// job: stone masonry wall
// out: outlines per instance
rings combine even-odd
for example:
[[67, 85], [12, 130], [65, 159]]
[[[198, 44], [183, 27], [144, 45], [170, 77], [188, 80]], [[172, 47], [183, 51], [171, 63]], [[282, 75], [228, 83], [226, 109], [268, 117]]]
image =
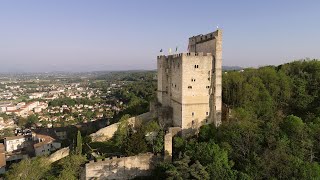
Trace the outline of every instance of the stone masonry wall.
[[[196, 133], [200, 126], [210, 123], [214, 123], [218, 127], [221, 123], [221, 110], [222, 101], [221, 94], [222, 90], [221, 86], [222, 64], [222, 32], [219, 28], [217, 31], [203, 35], [202, 34], [189, 38], [189, 52], [165, 56], [163, 55], [157, 57], [158, 77], [158, 88], [157, 92], [158, 102], [164, 107], [170, 107], [172, 110], [172, 117], [167, 118], [167, 124], [172, 124], [171, 126], [183, 128], [182, 135], [192, 134]], [[159, 120], [162, 117], [160, 113]]]
[[51, 163], [59, 160], [69, 155], [70, 151], [69, 147], [64, 147], [66, 148], [63, 148], [55, 152], [49, 156], [49, 160]]
[[132, 179], [138, 176], [149, 176], [152, 171], [157, 163], [162, 160], [162, 157], [155, 155], [151, 153], [140, 154], [135, 156], [125, 157], [118, 158], [116, 157], [109, 159], [101, 160], [97, 162], [92, 161], [86, 164], [81, 179], [85, 180], [94, 179]]
[[[97, 131], [96, 133], [90, 134], [90, 136], [95, 143], [95, 141], [98, 142], [105, 141], [111, 138], [117, 130], [120, 123], [116, 123], [111, 125], [110, 125]], [[141, 125], [141, 123], [152, 120], [153, 115], [149, 112], [142, 114], [135, 117], [132, 117], [127, 120], [130, 126], [131, 124], [133, 127], [137, 127]]]

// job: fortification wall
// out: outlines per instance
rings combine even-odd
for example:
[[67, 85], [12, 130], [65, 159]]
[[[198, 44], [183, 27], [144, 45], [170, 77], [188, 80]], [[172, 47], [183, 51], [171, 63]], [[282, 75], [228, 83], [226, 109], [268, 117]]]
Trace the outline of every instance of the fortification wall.
[[179, 133], [181, 132], [181, 128], [179, 127], [170, 127], [169, 129], [168, 127], [168, 132], [166, 132], [164, 139], [164, 161], [169, 162], [173, 161], [172, 160], [172, 156], [173, 150], [172, 145], [173, 147], [172, 141], [173, 143], [173, 137], [174, 137]]
[[85, 165], [84, 172], [81, 179], [85, 180], [94, 179], [132, 179], [138, 176], [148, 176], [154, 168], [157, 163], [162, 160], [162, 157], [155, 155], [151, 153], [147, 153], [141, 154], [135, 156], [116, 158], [118, 157], [109, 158], [111, 159], [100, 160], [96, 162], [91, 161]]
[[61, 159], [69, 155], [70, 151], [69, 147], [64, 147], [66, 148], [63, 148], [57, 151], [50, 155], [48, 160], [52, 163]]
[[[97, 133], [90, 134], [90, 138], [91, 137], [93, 142], [99, 142], [109, 140], [114, 134], [117, 130], [120, 123], [118, 122], [101, 129], [96, 132]], [[127, 120], [129, 125], [132, 125], [132, 127], [138, 127], [144, 122], [146, 122], [152, 120], [152, 113], [148, 112], [134, 117], [132, 117]]]

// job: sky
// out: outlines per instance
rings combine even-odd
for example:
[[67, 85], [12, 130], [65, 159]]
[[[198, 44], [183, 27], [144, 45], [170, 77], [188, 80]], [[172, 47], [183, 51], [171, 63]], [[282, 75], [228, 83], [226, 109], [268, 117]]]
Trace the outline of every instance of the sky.
[[194, 35], [209, 33], [216, 30], [217, 26], [223, 30], [223, 65], [228, 66], [257, 67], [265, 65], [277, 65], [303, 58], [320, 58], [320, 1], [277, 0], [260, 1], [254, 0], [222, 0], [218, 1], [212, 0], [104, 0], [46, 0], [12, 0], [8, 1], [0, 0], [0, 72], [15, 72], [86, 71], [139, 70], [156, 69], [156, 57], [161, 49], [168, 54], [168, 49], [178, 47], [178, 52], [187, 52], [188, 38]]

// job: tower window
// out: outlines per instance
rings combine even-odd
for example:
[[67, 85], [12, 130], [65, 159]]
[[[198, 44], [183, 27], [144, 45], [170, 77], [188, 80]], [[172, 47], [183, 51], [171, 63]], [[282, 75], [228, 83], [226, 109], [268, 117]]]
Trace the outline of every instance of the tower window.
[[198, 68], [199, 68], [199, 65], [196, 65], [193, 67]]
[[192, 112], [192, 116], [194, 116], [194, 112]]
[[193, 121], [192, 119], [192, 125], [196, 124], [195, 123], [194, 119]]
[[188, 89], [192, 89], [192, 86], [188, 86]]
[[206, 115], [209, 115], [208, 111], [207, 113], [206, 111]]
[[207, 89], [211, 88], [209, 87], [211, 86], [206, 86]]

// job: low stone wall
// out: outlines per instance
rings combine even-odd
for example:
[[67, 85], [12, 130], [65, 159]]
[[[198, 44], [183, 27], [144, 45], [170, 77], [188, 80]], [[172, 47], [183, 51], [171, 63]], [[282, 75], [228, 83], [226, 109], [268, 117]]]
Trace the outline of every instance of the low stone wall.
[[95, 162], [92, 161], [86, 164], [81, 179], [85, 180], [94, 179], [132, 179], [138, 176], [148, 176], [154, 168], [157, 163], [162, 160], [162, 156], [158, 156], [151, 153], [145, 153], [134, 156], [117, 158], [118, 157], [114, 157], [109, 159], [102, 160]]
[[69, 147], [64, 147], [66, 148], [63, 148], [55, 152], [48, 157], [48, 159], [51, 163], [59, 160], [69, 155], [70, 151]]
[[[119, 122], [114, 124], [113, 124], [99, 130], [95, 133], [89, 135], [91, 136], [93, 142], [99, 142], [109, 140], [114, 134], [117, 130], [120, 123]], [[152, 120], [152, 113], [148, 112], [146, 113], [145, 113], [135, 117], [132, 117], [127, 120], [129, 125], [132, 125], [133, 127], [137, 127], [141, 125], [144, 121], [145, 122]]]

